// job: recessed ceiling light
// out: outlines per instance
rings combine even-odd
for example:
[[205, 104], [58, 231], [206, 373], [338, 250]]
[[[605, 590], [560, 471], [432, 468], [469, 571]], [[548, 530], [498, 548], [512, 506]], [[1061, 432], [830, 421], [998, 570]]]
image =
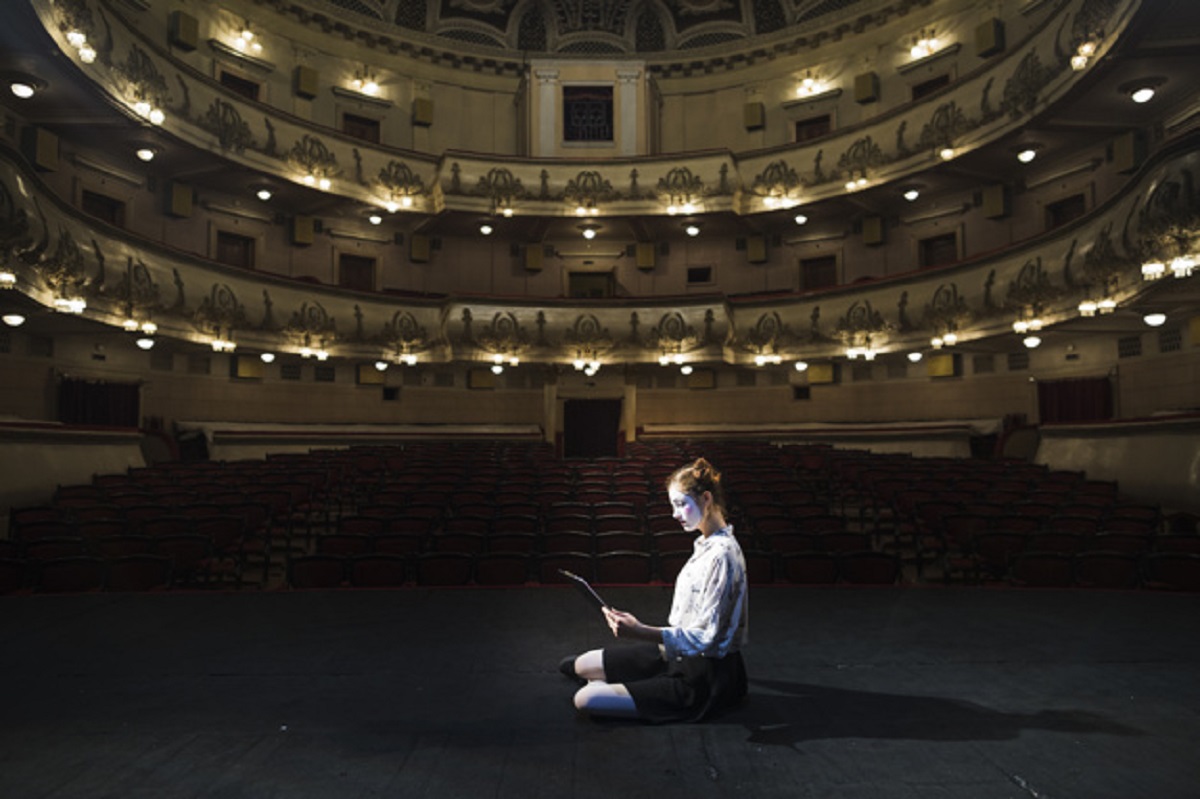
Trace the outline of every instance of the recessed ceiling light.
[[1167, 317], [1165, 313], [1155, 312], [1157, 313], [1149, 313], [1144, 316], [1143, 320], [1148, 326], [1155, 327], [1162, 326], [1166, 321]]

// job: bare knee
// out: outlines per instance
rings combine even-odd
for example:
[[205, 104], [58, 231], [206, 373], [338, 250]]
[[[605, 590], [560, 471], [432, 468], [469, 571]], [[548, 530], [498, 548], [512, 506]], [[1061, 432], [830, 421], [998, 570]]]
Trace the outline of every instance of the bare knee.
[[578, 676], [589, 681], [598, 680], [602, 681], [606, 679], [603, 663], [603, 650], [592, 650], [577, 656], [575, 663], [575, 671]]
[[631, 718], [637, 717], [637, 710], [632, 698], [624, 685], [594, 681], [579, 689], [574, 696], [574, 705], [578, 711], [592, 715], [613, 716]]

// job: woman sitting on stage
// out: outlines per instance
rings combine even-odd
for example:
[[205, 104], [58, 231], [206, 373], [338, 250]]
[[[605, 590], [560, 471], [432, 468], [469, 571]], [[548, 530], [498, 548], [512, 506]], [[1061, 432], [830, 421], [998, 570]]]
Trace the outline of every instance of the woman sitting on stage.
[[648, 626], [629, 613], [605, 607], [605, 617], [615, 637], [639, 642], [632, 645], [609, 647], [564, 659], [559, 668], [567, 675], [588, 681], [574, 696], [575, 707], [588, 714], [642, 719], [653, 722], [696, 721], [739, 702], [747, 692], [746, 674], [740, 650], [747, 637], [748, 609], [745, 561], [731, 525], [726, 522], [720, 475], [703, 457], [675, 472], [666, 483], [674, 517], [687, 531], [698, 533], [692, 554], [677, 578], [667, 627]]

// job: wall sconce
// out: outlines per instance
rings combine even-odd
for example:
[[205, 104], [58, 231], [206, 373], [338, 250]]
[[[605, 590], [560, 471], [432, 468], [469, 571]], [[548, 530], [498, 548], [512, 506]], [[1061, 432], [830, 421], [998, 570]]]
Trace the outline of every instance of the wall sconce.
[[937, 51], [940, 47], [940, 43], [932, 29], [922, 29], [913, 39], [913, 43], [909, 51], [912, 59], [917, 60], [928, 57]]
[[1070, 60], [1071, 68], [1075, 71], [1081, 71], [1087, 67], [1092, 56], [1094, 56], [1096, 51], [1096, 44], [1093, 42], [1084, 42], [1079, 45], [1075, 54]]
[[1187, 256], [1174, 258], [1170, 265], [1172, 272], [1176, 278], [1180, 279], [1190, 277], [1193, 273], [1195, 266], [1195, 262], [1194, 258]]
[[1023, 338], [1023, 343], [1026, 348], [1031, 349], [1037, 348], [1042, 342], [1041, 338], [1035, 335], [1031, 335]]
[[1041, 331], [1044, 322], [1039, 318], [1035, 317], [1027, 319], [1022, 318], [1013, 322], [1012, 328], [1015, 333], [1022, 335], [1031, 332]]
[[136, 150], [136, 157], [143, 162], [148, 163], [154, 160], [158, 152], [156, 148], [146, 146]]
[[668, 366], [673, 363], [677, 365], [683, 364], [684, 359], [683, 354], [678, 352], [674, 353], [670, 353], [664, 352], [659, 358], [659, 364], [663, 366]]
[[686, 376], [692, 374], [694, 370], [691, 365], [685, 364], [680, 367], [680, 373]]
[[877, 351], [868, 346], [866, 347], [848, 347], [845, 353], [848, 359], [853, 360], [861, 358], [867, 361], [874, 361], [877, 355]]
[[97, 52], [88, 42], [86, 34], [76, 28], [69, 31], [66, 35], [69, 44], [75, 48], [80, 59], [83, 63], [90, 64], [94, 62], [97, 56]]
[[374, 367], [377, 371], [382, 372], [386, 371], [389, 367], [388, 361], [383, 360], [378, 360], [374, 363]]
[[575, 215], [581, 217], [598, 215], [598, 208], [590, 201], [586, 201], [576, 206], [575, 211]]
[[489, 236], [494, 232], [494, 228], [489, 224], [485, 222], [481, 224], [479, 230], [482, 236]]
[[15, 273], [5, 270], [0, 271], [0, 290], [10, 290], [15, 288], [17, 279]]
[[137, 347], [143, 350], [149, 350], [153, 348], [156, 340], [148, 336], [143, 336], [136, 339], [135, 343]]
[[808, 222], [808, 217], [803, 214], [797, 214], [794, 218], [795, 224], [802, 226]]
[[795, 370], [799, 372], [803, 372], [807, 371], [809, 364], [805, 361], [799, 360], [794, 363]]
[[26, 317], [17, 313], [10, 313], [8, 314], [4, 314], [0, 319], [6, 325], [10, 327], [18, 327], [24, 324]]
[[227, 339], [218, 338], [214, 339], [211, 343], [212, 351], [220, 353], [230, 353], [236, 350], [236, 343]]
[[165, 114], [161, 109], [154, 106], [147, 100], [142, 99], [134, 102], [132, 108], [136, 114], [146, 119], [154, 125], [161, 125], [165, 120]]
[[1153, 313], [1148, 313], [1143, 316], [1143, 320], [1145, 324], [1151, 327], [1159, 327], [1166, 323], [1167, 317], [1165, 313], [1157, 312]]
[[263, 47], [252, 30], [249, 21], [246, 21], [242, 28], [238, 33], [234, 40], [233, 45], [236, 50], [243, 52], [249, 52], [256, 55], [261, 54]]
[[379, 84], [374, 74], [370, 71], [368, 67], [364, 66], [361, 70], [356, 71], [352, 80], [351, 85], [354, 90], [369, 97], [374, 97], [378, 95], [380, 90]]
[[804, 78], [800, 80], [796, 90], [796, 97], [808, 97], [824, 93], [827, 89], [825, 83], [819, 79], [813, 77], [811, 70], [807, 70]]
[[687, 223], [684, 228], [685, 233], [690, 237], [694, 237], [698, 236], [701, 230], [701, 227], [699, 223]]
[[415, 366], [418, 361], [416, 354], [405, 352], [395, 355], [395, 361], [400, 364], [406, 366]]
[[65, 313], [82, 314], [86, 309], [87, 305], [86, 301], [80, 298], [56, 298], [53, 303], [54, 310]]
[[918, 351], [914, 351], [907, 354], [908, 361], [914, 364], [920, 362], [923, 358], [923, 354]]
[[261, 361], [268, 364], [273, 363], [276, 357], [274, 353], [270, 352], [264, 352], [259, 355]]
[[376, 226], [381, 225], [383, 220], [382, 216], [378, 213], [370, 213], [367, 218], [368, 222], [372, 225]]
[[777, 365], [782, 362], [782, 358], [777, 354], [760, 354], [755, 356], [755, 366], [762, 367], [768, 365]]
[[955, 149], [949, 146], [947, 146], [940, 149], [938, 153], [939, 158], [944, 161], [948, 161], [954, 158], [956, 154]]
[[864, 174], [855, 179], [852, 175], [850, 180], [845, 183], [845, 187], [847, 191], [856, 191], [865, 188], [869, 182], [865, 174]]
[[327, 177], [323, 176], [318, 176], [313, 173], [308, 173], [301, 179], [305, 186], [320, 188], [322, 190], [327, 191], [331, 188], [332, 184], [331, 180]]

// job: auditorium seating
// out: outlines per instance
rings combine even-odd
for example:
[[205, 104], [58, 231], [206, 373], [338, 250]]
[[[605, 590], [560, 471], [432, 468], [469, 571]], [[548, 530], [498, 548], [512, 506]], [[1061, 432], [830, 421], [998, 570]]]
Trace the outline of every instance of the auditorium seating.
[[1195, 517], [1125, 498], [1116, 484], [1020, 461], [936, 458], [745, 441], [655, 441], [630, 443], [623, 458], [564, 462], [546, 445], [504, 442], [433, 442], [331, 450], [222, 463], [168, 463], [59, 488], [49, 505], [13, 510], [1, 590], [10, 592], [157, 588], [152, 577], [111, 580], [113, 564], [169, 562], [169, 588], [380, 587], [427, 585], [532, 585], [558, 583], [560, 567], [602, 582], [670, 584], [690, 554], [693, 537], [672, 518], [663, 483], [674, 467], [704, 454], [727, 474], [729, 516], [743, 545], [752, 582], [822, 585], [946, 583], [1187, 589], [1189, 562], [1163, 554], [1200, 555]]

